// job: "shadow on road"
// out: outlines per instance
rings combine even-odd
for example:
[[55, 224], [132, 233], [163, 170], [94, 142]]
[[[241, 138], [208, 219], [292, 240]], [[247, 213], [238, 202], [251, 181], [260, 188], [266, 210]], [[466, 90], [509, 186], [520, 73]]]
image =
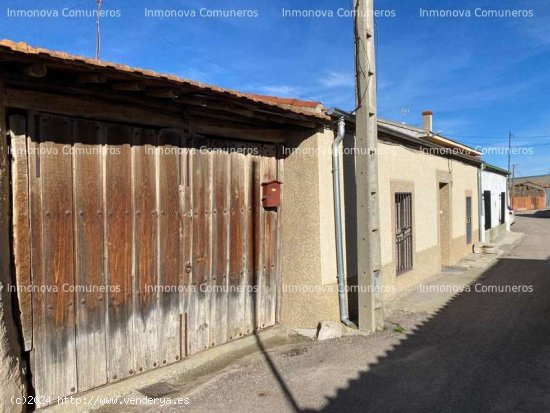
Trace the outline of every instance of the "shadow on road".
[[[345, 388], [338, 391], [336, 397], [329, 399], [323, 412], [546, 412], [550, 411], [550, 260], [501, 259], [470, 286], [470, 290], [460, 293], [435, 315], [413, 332], [385, 357]], [[508, 292], [514, 286], [523, 292]]]
[[537, 211], [533, 213], [516, 213], [516, 216], [520, 217], [535, 218], [550, 218], [550, 209], [546, 210], [543, 210]]

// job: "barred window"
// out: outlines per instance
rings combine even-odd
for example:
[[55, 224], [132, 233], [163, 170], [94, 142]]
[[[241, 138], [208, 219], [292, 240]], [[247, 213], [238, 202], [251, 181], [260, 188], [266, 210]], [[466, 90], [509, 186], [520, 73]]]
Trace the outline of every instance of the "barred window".
[[412, 193], [395, 193], [395, 212], [396, 234], [396, 248], [397, 266], [396, 270], [398, 275], [405, 273], [413, 268], [413, 227], [412, 204]]

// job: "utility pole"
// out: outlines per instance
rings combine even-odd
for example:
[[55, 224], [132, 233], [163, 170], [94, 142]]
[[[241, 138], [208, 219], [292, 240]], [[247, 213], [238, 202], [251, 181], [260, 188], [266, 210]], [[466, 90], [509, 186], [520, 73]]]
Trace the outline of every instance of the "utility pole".
[[[507, 183], [508, 191], [506, 192], [511, 192], [510, 179], [511, 168], [510, 170], [511, 164], [511, 150], [512, 134], [510, 130], [509, 135], [508, 155], [508, 170]], [[511, 202], [510, 200], [506, 200], [509, 201], [506, 203], [510, 206], [511, 206]]]
[[356, 116], [355, 165], [357, 228], [357, 254], [359, 330], [372, 331], [383, 328], [384, 319], [381, 286], [381, 257], [379, 223], [378, 157], [377, 144], [375, 53], [373, 0], [354, 0], [354, 16], [356, 83], [356, 95], [357, 103]]
[[511, 205], [510, 205], [513, 209], [513, 203], [515, 195], [515, 171], [517, 166], [519, 166], [519, 164], [513, 164], [512, 167], [512, 171], [511, 190]]
[[511, 130], [508, 134], [508, 173], [513, 172], [511, 171], [510, 170], [510, 164], [512, 153], [512, 133]]

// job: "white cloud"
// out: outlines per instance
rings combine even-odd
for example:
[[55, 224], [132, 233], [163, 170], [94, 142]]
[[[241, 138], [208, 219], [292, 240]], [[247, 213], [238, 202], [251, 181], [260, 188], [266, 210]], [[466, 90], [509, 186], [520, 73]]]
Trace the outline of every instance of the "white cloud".
[[288, 85], [273, 85], [269, 86], [262, 86], [253, 88], [261, 93], [275, 96], [284, 97], [293, 97], [293, 98], [301, 96], [302, 92], [303, 92], [301, 88], [296, 86]]
[[329, 71], [324, 76], [319, 79], [319, 83], [323, 86], [328, 88], [339, 87], [354, 87], [355, 82], [354, 73]]

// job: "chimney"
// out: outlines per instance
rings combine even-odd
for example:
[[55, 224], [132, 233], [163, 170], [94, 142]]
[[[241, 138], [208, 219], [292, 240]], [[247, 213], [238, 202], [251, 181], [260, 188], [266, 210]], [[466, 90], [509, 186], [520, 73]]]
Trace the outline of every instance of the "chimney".
[[424, 111], [423, 113], [422, 111], [423, 123], [423, 129], [427, 130], [428, 131], [432, 131], [433, 129], [433, 115], [432, 111]]

